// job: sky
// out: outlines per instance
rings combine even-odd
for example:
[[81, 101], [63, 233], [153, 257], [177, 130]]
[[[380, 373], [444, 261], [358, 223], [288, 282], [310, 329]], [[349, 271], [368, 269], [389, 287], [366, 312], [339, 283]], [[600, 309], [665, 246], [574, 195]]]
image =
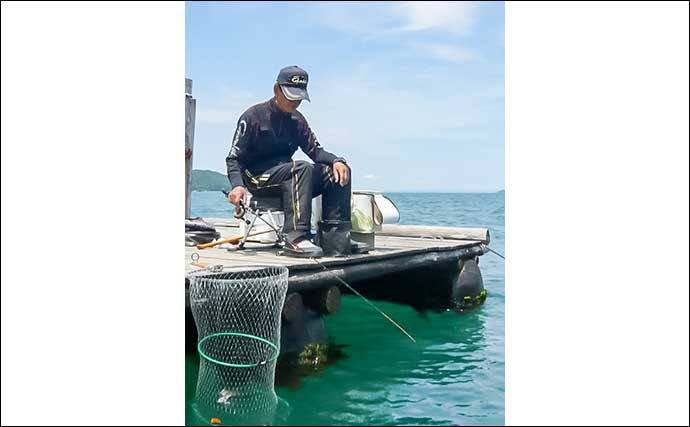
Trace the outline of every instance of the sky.
[[[239, 116], [250, 106], [270, 99], [278, 72], [283, 66], [298, 65], [308, 72], [311, 103], [304, 101], [300, 108], [324, 149], [346, 159], [352, 170], [353, 190], [444, 192], [492, 192], [504, 189], [504, 2], [424, 2], [186, 2], [186, 77], [193, 80], [193, 97], [197, 100], [193, 168], [226, 172], [225, 161]], [[293, 159], [309, 159], [299, 150]]]

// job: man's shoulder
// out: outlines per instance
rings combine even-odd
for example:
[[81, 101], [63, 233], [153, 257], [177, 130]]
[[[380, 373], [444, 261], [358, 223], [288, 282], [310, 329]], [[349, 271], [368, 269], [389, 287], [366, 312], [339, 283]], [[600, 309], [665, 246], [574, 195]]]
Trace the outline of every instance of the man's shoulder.
[[268, 101], [258, 103], [248, 108], [241, 116], [242, 117], [246, 119], [247, 118], [256, 118], [260, 114], [267, 108], [268, 108]]

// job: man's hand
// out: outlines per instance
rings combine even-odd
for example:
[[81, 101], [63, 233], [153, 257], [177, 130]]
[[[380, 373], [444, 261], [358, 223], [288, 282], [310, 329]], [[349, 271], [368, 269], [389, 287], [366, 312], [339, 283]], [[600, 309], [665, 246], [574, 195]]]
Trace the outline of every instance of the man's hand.
[[333, 165], [333, 173], [336, 184], [337, 183], [344, 187], [349, 183], [350, 175], [350, 171], [347, 165], [341, 162], [335, 162]]
[[247, 192], [246, 188], [241, 186], [236, 186], [228, 195], [228, 201], [234, 205], [238, 208], [240, 201], [246, 204], [247, 198]]

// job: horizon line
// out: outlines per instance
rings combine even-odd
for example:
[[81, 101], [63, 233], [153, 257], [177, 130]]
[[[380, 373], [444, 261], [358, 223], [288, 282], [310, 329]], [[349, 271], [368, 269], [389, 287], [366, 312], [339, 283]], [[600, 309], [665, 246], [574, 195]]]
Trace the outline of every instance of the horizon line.
[[[454, 194], [462, 193], [479, 194], [491, 194], [496, 193], [505, 192], [505, 189], [493, 190], [458, 190], [436, 189], [405, 190], [378, 190], [372, 189], [362, 188], [354, 191], [379, 191], [385, 193], [436, 193], [443, 194], [441, 193]], [[225, 173], [210, 169], [192, 169], [192, 171], [205, 171], [214, 172], [226, 176]], [[191, 190], [194, 191], [221, 191], [219, 190]]]

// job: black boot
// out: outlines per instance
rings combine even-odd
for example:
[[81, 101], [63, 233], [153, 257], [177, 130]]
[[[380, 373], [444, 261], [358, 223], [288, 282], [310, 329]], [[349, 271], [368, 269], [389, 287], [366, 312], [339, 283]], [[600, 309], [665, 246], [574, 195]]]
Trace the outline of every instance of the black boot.
[[369, 250], [369, 246], [365, 243], [359, 242], [358, 241], [350, 240], [351, 246], [351, 253], [354, 254], [361, 254], [368, 253], [370, 249]]

